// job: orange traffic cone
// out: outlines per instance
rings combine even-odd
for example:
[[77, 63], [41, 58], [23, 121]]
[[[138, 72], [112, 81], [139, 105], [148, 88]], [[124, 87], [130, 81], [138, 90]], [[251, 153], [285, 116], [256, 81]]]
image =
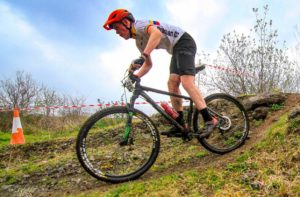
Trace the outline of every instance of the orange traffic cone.
[[23, 131], [19, 115], [19, 111], [18, 109], [14, 109], [13, 125], [12, 130], [12, 137], [10, 143], [11, 144], [25, 144], [25, 139], [23, 133]]

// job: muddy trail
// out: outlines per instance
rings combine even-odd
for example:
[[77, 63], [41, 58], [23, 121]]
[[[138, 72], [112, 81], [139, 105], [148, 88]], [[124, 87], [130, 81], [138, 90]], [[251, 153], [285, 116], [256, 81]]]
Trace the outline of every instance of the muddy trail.
[[[59, 196], [76, 194], [84, 191], [97, 189], [97, 191], [105, 192], [122, 184], [110, 184], [99, 181], [86, 173], [79, 163], [76, 156], [75, 145], [76, 139], [66, 139], [68, 140], [52, 141], [40, 143], [28, 144], [21, 146], [8, 147], [0, 151], [0, 168], [5, 171], [14, 170], [16, 171], [15, 176], [5, 176], [0, 179], [0, 196], [15, 196], [21, 194], [36, 196]], [[135, 182], [143, 182], [155, 179], [165, 175], [184, 172], [188, 169], [190, 170], [194, 169], [200, 171], [212, 166], [220, 168], [235, 160], [238, 155], [252, 148], [258, 142], [262, 140], [268, 127], [278, 120], [280, 116], [296, 107], [300, 105], [300, 94], [288, 94], [282, 109], [274, 111], [270, 111], [264, 122], [258, 126], [250, 125], [250, 131], [249, 138], [242, 147], [232, 152], [222, 155], [212, 154], [207, 151], [195, 140], [188, 142], [184, 142], [179, 139], [172, 139], [161, 137], [161, 151], [155, 163], [150, 169]], [[205, 152], [205, 156], [201, 157], [190, 156], [186, 156], [185, 151], [191, 147], [193, 147], [193, 151]], [[176, 157], [174, 157], [172, 151], [175, 147], [179, 147], [176, 151]], [[22, 168], [22, 173], [18, 172], [15, 168]]]

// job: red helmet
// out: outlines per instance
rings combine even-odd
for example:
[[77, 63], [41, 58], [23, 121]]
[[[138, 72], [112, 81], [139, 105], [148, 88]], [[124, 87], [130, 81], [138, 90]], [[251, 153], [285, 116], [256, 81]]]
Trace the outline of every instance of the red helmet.
[[125, 17], [126, 18], [132, 22], [136, 21], [135, 20], [132, 14], [125, 9], [118, 9], [116, 10], [115, 10], [111, 13], [103, 26], [106, 30], [111, 30], [112, 28], [112, 24], [118, 22], [122, 21]]

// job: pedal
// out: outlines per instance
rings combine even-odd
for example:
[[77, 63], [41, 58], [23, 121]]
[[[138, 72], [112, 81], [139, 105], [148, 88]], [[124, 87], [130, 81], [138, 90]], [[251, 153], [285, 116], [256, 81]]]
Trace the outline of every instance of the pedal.
[[188, 142], [192, 140], [193, 138], [193, 136], [188, 133], [183, 133], [182, 138], [182, 139], [184, 142]]

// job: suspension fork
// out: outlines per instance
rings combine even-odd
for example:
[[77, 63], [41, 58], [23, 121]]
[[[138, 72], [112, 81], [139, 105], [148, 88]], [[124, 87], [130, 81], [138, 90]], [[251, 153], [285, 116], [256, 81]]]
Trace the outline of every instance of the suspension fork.
[[131, 97], [130, 102], [129, 104], [128, 102], [126, 106], [128, 111], [127, 116], [126, 124], [125, 129], [123, 136], [123, 137], [120, 143], [119, 143], [121, 146], [128, 145], [129, 140], [131, 145], [132, 143], [133, 145], [133, 138], [129, 138], [130, 134], [132, 131], [132, 121], [134, 113], [134, 105], [135, 101], [138, 97], [138, 91], [135, 90], [132, 97]]

